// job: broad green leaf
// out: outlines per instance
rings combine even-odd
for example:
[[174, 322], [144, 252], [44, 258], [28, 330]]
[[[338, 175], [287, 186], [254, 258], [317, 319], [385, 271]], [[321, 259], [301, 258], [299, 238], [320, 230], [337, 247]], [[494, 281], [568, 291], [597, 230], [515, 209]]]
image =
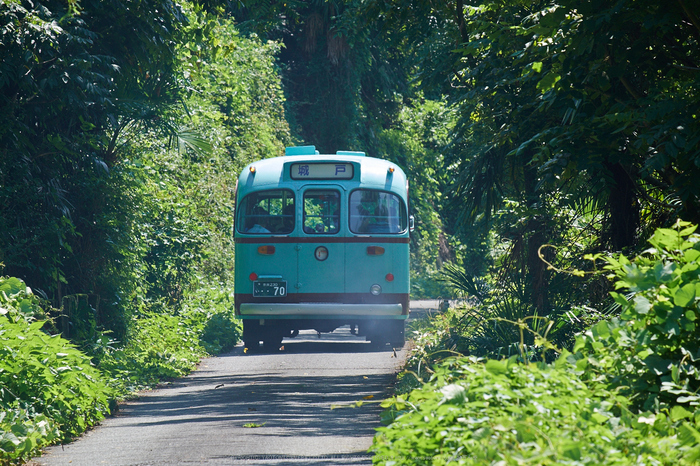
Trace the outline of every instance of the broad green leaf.
[[646, 315], [652, 307], [651, 303], [649, 301], [646, 297], [642, 296], [636, 296], [634, 299], [634, 308], [637, 313], [641, 315]]
[[539, 91], [543, 93], [554, 88], [557, 82], [561, 80], [561, 76], [554, 72], [550, 71], [539, 81], [536, 87]]
[[643, 359], [645, 364], [649, 368], [657, 375], [662, 375], [668, 373], [670, 368], [671, 368], [672, 362], [666, 359], [664, 359], [655, 354], [653, 354]]
[[658, 262], [654, 267], [654, 271], [656, 280], [661, 283], [666, 283], [671, 281], [675, 278], [674, 276], [674, 272], [678, 266], [673, 262], [666, 262], [662, 263]]
[[700, 252], [696, 249], [689, 249], [685, 251], [684, 256], [684, 260], [687, 262], [692, 262], [697, 261], [700, 257]]
[[614, 292], [610, 292], [610, 294], [616, 303], [624, 307], [626, 307], [629, 303], [626, 297], [623, 295], [619, 293]]
[[676, 291], [673, 298], [674, 304], [681, 307], [686, 307], [695, 300], [696, 292], [696, 286], [693, 282], [685, 285]]
[[680, 370], [678, 365], [674, 364], [671, 370], [671, 377], [674, 383], [678, 384], [680, 380], [679, 377], [679, 372]]
[[485, 365], [486, 370], [492, 374], [497, 375], [502, 375], [507, 373], [507, 364], [505, 361], [501, 361], [492, 359], [489, 359]]
[[688, 227], [683, 229], [684, 230], [679, 231], [679, 235], [683, 237], [689, 236], [695, 232], [697, 228], [697, 225], [693, 225]]
[[671, 418], [674, 422], [683, 419], [689, 418], [693, 416], [693, 412], [689, 411], [683, 406], [674, 406], [671, 410]]
[[9, 296], [13, 295], [26, 290], [26, 285], [20, 279], [13, 277], [6, 278], [0, 278], [0, 292], [5, 292]]
[[693, 446], [700, 445], [700, 432], [694, 427], [690, 423], [684, 422], [679, 429], [679, 437], [683, 445], [689, 446]]
[[609, 323], [605, 321], [601, 321], [594, 326], [591, 330], [593, 335], [597, 338], [601, 339], [605, 339], [611, 335], [610, 330]]

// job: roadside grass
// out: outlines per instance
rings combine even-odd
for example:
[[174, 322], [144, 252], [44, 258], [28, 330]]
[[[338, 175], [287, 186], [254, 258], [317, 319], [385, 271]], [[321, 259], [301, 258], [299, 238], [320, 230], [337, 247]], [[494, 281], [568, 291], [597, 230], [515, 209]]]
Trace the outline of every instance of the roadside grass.
[[[457, 326], [473, 309], [463, 308], [435, 314], [413, 325], [414, 344], [394, 397], [383, 402], [385, 427], [379, 428], [372, 447], [374, 465], [515, 465], [526, 464], [688, 465], [700, 463], [700, 343], [697, 338], [700, 295], [700, 238], [694, 225], [679, 221], [672, 229], [658, 229], [650, 240], [651, 248], [632, 260], [622, 255], [609, 256], [599, 255], [587, 258], [605, 264], [604, 272], [614, 283], [616, 292], [611, 294], [619, 306], [619, 315], [598, 321], [578, 334], [568, 351], [538, 337], [533, 345], [526, 345], [524, 338], [509, 346], [511, 353], [498, 358], [489, 343], [480, 354], [462, 354], [460, 343], [471, 338], [469, 327]], [[523, 320], [510, 323], [524, 330]], [[483, 308], [476, 311], [484, 316], [491, 310]], [[546, 357], [544, 353], [557, 353], [557, 358]]]
[[[49, 445], [70, 440], [96, 424], [115, 410], [117, 400], [134, 397], [137, 391], [151, 387], [161, 381], [185, 375], [195, 367], [201, 357], [222, 352], [234, 346], [240, 337], [240, 327], [231, 314], [228, 298], [211, 290], [190, 301], [178, 316], [148, 313], [134, 318], [126, 342], [120, 345], [101, 333], [95, 341], [85, 345], [86, 352], [59, 335], [47, 332], [54, 327], [46, 317], [41, 302], [21, 280], [11, 277], [0, 277], [0, 465], [21, 464]], [[206, 312], [197, 304], [209, 306]]]

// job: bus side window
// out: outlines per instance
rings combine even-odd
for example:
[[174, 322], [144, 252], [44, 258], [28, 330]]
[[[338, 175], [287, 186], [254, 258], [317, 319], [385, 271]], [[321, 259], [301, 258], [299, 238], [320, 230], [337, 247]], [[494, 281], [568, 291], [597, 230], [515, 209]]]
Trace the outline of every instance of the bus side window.
[[406, 228], [406, 217], [401, 200], [392, 193], [368, 189], [357, 189], [350, 194], [349, 219], [350, 230], [357, 234], [371, 234], [375, 233], [384, 234], [397, 234], [403, 232]]

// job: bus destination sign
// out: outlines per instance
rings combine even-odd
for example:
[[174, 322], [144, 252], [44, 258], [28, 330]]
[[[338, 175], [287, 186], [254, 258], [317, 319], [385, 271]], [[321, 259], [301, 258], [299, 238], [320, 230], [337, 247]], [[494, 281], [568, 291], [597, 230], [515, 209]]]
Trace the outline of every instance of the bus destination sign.
[[354, 175], [353, 166], [351, 163], [295, 163], [291, 165], [291, 178], [296, 180], [303, 179], [352, 179]]

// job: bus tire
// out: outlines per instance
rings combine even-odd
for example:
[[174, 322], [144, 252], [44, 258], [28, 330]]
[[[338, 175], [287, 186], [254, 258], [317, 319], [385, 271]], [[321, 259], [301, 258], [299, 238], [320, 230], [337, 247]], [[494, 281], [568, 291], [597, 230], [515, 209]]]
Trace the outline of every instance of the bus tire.
[[272, 336], [266, 336], [263, 340], [263, 347], [266, 352], [272, 352], [277, 351], [280, 349], [283, 337], [278, 335]]
[[253, 351], [257, 350], [259, 346], [260, 336], [259, 325], [257, 321], [249, 321], [247, 320], [243, 322], [243, 340], [245, 348], [248, 348], [249, 351]]
[[398, 340], [400, 339], [393, 340], [391, 343], [391, 346], [396, 349], [401, 348], [403, 348], [405, 345], [405, 339], [401, 338], [403, 339]]
[[400, 320], [398, 321], [393, 321], [390, 326], [389, 335], [390, 343], [393, 348], [402, 348], [405, 344], [405, 320]]

